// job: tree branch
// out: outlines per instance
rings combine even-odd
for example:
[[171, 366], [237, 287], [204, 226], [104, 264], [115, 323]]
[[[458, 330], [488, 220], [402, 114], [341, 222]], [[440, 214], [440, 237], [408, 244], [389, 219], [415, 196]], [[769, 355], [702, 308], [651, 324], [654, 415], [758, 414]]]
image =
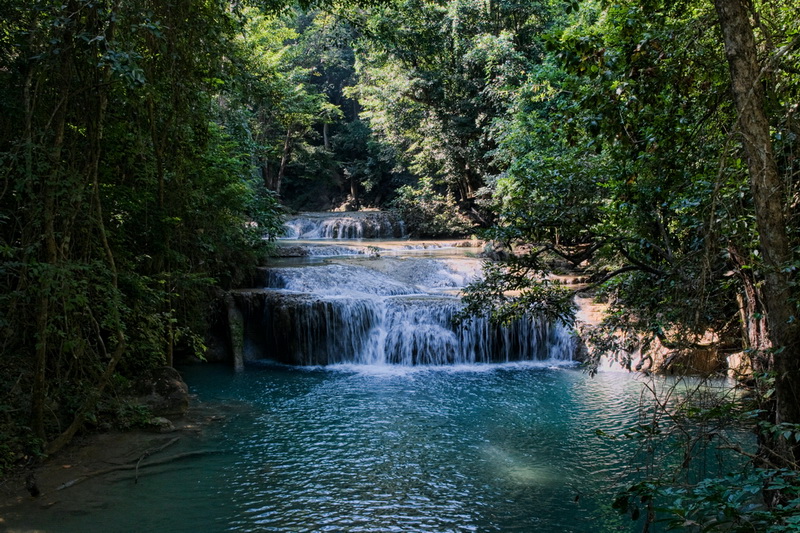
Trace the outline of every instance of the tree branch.
[[572, 290], [573, 295], [587, 290], [588, 289], [592, 289], [597, 287], [619, 275], [623, 274], [627, 272], [636, 271], [642, 271], [641, 267], [634, 265], [629, 265], [616, 270], [609, 273], [604, 276], [600, 279], [592, 282], [588, 285], [579, 289]]

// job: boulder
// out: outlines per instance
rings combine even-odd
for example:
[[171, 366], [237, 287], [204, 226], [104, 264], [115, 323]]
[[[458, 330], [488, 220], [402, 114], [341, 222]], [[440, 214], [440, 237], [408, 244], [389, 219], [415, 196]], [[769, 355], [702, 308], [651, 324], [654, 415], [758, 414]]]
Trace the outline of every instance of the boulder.
[[138, 401], [149, 408], [155, 417], [174, 417], [184, 415], [189, 408], [189, 394], [188, 389], [177, 370], [171, 367], [160, 367], [153, 370], [139, 382], [138, 387], [139, 396]]
[[173, 423], [167, 418], [158, 416], [160, 417], [155, 417], [150, 420], [150, 425], [158, 431], [164, 433], [175, 431], [175, 427]]

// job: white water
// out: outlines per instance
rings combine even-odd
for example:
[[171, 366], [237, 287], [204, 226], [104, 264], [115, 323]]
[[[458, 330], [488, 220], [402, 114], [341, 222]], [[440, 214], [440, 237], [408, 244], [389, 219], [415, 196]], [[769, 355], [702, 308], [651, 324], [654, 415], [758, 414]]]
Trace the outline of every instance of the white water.
[[406, 236], [405, 224], [391, 213], [366, 211], [366, 212], [326, 213], [304, 213], [288, 219], [285, 224], [285, 238], [292, 239], [360, 239], [401, 238]]
[[[481, 260], [470, 256], [478, 251], [449, 244], [406, 241], [390, 242], [358, 240], [351, 242], [337, 238], [327, 253], [308, 252], [319, 261], [311, 265], [304, 259], [282, 260], [280, 266], [264, 269], [264, 288], [239, 294], [240, 306], [245, 308], [245, 355], [248, 360], [271, 359], [290, 364], [309, 365], [359, 364], [364, 365], [455, 365], [528, 361], [571, 362], [576, 340], [567, 327], [530, 316], [504, 326], [493, 324], [485, 317], [475, 317], [460, 323], [457, 319], [462, 306], [457, 293], [480, 274]], [[375, 212], [357, 216], [347, 214], [315, 214], [293, 219], [289, 224], [295, 233], [303, 236], [327, 234], [329, 228], [348, 228], [346, 233], [354, 235], [375, 234], [376, 221], [385, 220]], [[318, 243], [287, 242], [296, 255], [299, 249], [316, 250], [323, 247]], [[370, 254], [353, 251], [368, 249]]]

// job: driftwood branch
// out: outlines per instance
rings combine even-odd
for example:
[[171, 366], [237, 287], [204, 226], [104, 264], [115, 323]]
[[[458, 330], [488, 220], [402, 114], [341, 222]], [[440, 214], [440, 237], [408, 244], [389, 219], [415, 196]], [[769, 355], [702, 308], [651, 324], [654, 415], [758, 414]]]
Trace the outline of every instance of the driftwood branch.
[[142, 460], [149, 456], [159, 452], [176, 443], [180, 440], [178, 437], [176, 437], [158, 447], [147, 450], [140, 456], [136, 464], [135, 471], [135, 483], [138, 483], [138, 470]]

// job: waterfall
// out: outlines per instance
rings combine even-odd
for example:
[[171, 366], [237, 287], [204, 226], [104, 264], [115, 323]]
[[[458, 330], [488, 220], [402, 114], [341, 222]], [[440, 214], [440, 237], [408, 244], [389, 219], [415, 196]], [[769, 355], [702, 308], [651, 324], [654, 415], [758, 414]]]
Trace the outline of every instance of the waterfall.
[[[345, 363], [365, 364], [440, 365], [554, 360], [571, 361], [577, 344], [569, 330], [563, 324], [552, 324], [539, 317], [526, 316], [507, 325], [492, 324], [486, 317], [475, 317], [460, 323], [455, 320], [463, 305], [457, 297], [444, 294], [421, 293], [419, 287], [403, 285], [387, 276], [353, 267], [330, 265], [325, 268], [277, 269], [266, 274], [268, 288], [234, 294], [244, 311], [245, 358], [249, 360], [270, 359], [293, 365], [325, 365]], [[334, 278], [341, 282], [336, 291], [328, 285]]]
[[[390, 214], [377, 212], [355, 213], [305, 213], [286, 222], [287, 234], [296, 240], [321, 239], [311, 243], [287, 243], [291, 252], [283, 255], [279, 266], [261, 269], [260, 288], [233, 292], [232, 296], [239, 313], [228, 313], [242, 322], [231, 330], [240, 341], [235, 351], [245, 362], [266, 359], [294, 365], [327, 365], [347, 363], [371, 365], [443, 365], [532, 361], [571, 361], [578, 345], [574, 336], [563, 324], [550, 322], [538, 316], [525, 316], [508, 324], [494, 324], [486, 317], [473, 317], [464, 321], [457, 320], [464, 307], [458, 295], [460, 290], [480, 275], [482, 261], [451, 243], [373, 242], [392, 249], [370, 246], [368, 241], [342, 242], [351, 239], [399, 237], [404, 233], [403, 223]], [[313, 255], [319, 258], [311, 262], [303, 259]]]
[[402, 238], [406, 236], [405, 223], [391, 213], [375, 211], [360, 212], [326, 213], [302, 213], [297, 216], [289, 218], [284, 224], [285, 232], [284, 238], [302, 240], [309, 239], [344, 240]]
[[283, 289], [294, 292], [337, 295], [346, 294], [367, 294], [387, 296], [418, 293], [421, 289], [401, 282], [383, 274], [364, 267], [334, 264], [313, 267], [299, 268], [278, 268], [266, 269], [262, 271], [262, 278], [266, 288]]

